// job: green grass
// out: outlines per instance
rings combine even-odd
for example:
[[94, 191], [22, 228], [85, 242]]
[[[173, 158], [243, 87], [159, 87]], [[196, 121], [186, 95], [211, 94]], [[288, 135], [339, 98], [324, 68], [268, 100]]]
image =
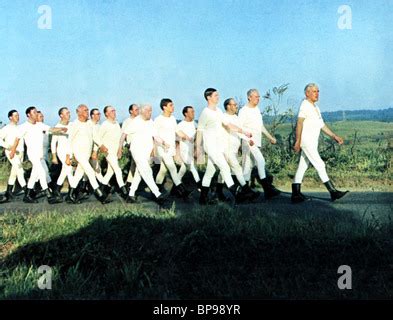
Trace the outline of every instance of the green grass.
[[[353, 298], [393, 298], [392, 254], [393, 246], [392, 234], [393, 228], [390, 215], [384, 218], [359, 216], [351, 212], [337, 211], [329, 205], [322, 204], [317, 212], [304, 212], [298, 206], [289, 214], [265, 211], [263, 205], [253, 210], [235, 209], [222, 205], [205, 210], [196, 207], [180, 214], [174, 208], [161, 212], [135, 207], [127, 212], [121, 208], [113, 210], [79, 211], [72, 214], [53, 212], [34, 215], [24, 215], [8, 213], [0, 216], [0, 244], [1, 248], [0, 299], [26, 298], [33, 299], [153, 299], [248, 298], [310, 298], [314, 299]], [[353, 291], [340, 291], [337, 287], [337, 270], [340, 265], [350, 265], [354, 275]], [[42, 291], [37, 288], [37, 269], [41, 264], [53, 267], [54, 276], [51, 290]]]

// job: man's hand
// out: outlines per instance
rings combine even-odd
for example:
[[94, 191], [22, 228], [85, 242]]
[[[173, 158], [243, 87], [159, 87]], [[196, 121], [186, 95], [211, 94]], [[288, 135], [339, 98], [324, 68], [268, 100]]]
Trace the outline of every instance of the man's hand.
[[61, 129], [61, 133], [62, 132], [66, 133], [68, 130], [68, 128], [66, 128], [62, 127]]
[[170, 147], [171, 146], [164, 141], [163, 143], [163, 147], [165, 151], [166, 153]]
[[53, 153], [52, 156], [52, 163], [56, 165], [58, 164], [58, 159], [55, 153]]
[[255, 144], [253, 140], [249, 140], [249, 145], [252, 146]]
[[117, 154], [118, 159], [121, 159], [122, 155], [122, 149], [123, 148], [119, 147]]
[[105, 154], [109, 152], [108, 151], [107, 146], [106, 148], [103, 144], [100, 148], [100, 151]]
[[91, 155], [91, 159], [93, 160], [97, 160], [98, 158], [97, 152], [95, 151], [93, 151]]
[[248, 132], [244, 132], [244, 135], [248, 138], [252, 138], [252, 133]]
[[71, 160], [69, 155], [66, 155], [66, 158], [65, 163], [67, 166], [71, 166]]
[[300, 141], [296, 141], [296, 143], [295, 143], [293, 148], [296, 153], [299, 153], [301, 149], [300, 145]]
[[12, 159], [13, 159], [15, 155], [16, 151], [15, 149], [11, 149], [9, 156], [11, 160]]
[[272, 137], [270, 140], [271, 145], [272, 144], [276, 144], [277, 142], [276, 138]]
[[333, 138], [339, 145], [342, 145], [344, 142], [344, 140], [340, 137], [336, 135], [334, 135]]

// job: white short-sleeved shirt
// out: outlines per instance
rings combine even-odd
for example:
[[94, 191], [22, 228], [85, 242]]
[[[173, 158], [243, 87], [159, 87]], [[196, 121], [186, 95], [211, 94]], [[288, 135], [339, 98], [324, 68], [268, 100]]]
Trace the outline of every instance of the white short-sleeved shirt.
[[194, 140], [196, 132], [196, 125], [194, 121], [188, 121], [182, 120], [177, 126], [176, 132], [182, 131], [185, 134], [189, 137], [192, 138], [192, 141], [184, 141], [181, 139], [179, 139], [180, 154], [182, 159], [184, 163], [189, 164], [191, 164], [194, 160]]
[[[18, 138], [20, 130], [19, 126], [15, 124], [11, 123], [7, 124], [7, 125], [0, 129], [0, 146], [6, 149], [11, 148], [14, 144], [16, 138]], [[24, 150], [24, 141], [25, 140], [21, 139], [18, 144], [16, 151], [21, 152], [25, 151]]]
[[121, 129], [119, 124], [117, 121], [113, 122], [109, 121], [110, 120], [105, 120], [100, 126], [98, 134], [100, 143], [105, 146], [108, 150], [108, 154], [112, 154], [116, 155], [119, 147], [119, 144], [121, 136]]
[[[223, 130], [224, 140], [224, 148], [225, 152], [233, 153], [237, 153], [241, 144], [241, 139], [248, 141], [250, 140], [244, 134], [240, 134], [236, 132], [228, 132], [227, 130]], [[236, 114], [232, 115], [229, 114], [225, 112], [223, 116], [226, 123], [230, 123], [237, 126], [237, 127], [242, 128], [239, 117]]]
[[[176, 120], [174, 116], [166, 117], [160, 114], [154, 121], [155, 128], [158, 135], [165, 143], [169, 145], [169, 147], [166, 151], [168, 155], [174, 156], [176, 153], [176, 132], [177, 124]], [[165, 151], [161, 146], [158, 146], [157, 150], [158, 150], [159, 154]]]
[[203, 136], [203, 144], [204, 150], [208, 153], [217, 151], [222, 152], [224, 151], [223, 142], [223, 133], [224, 129], [223, 124], [227, 126], [227, 124], [223, 116], [223, 112], [218, 107], [214, 110], [207, 107], [205, 107], [202, 112], [199, 118], [198, 125], [198, 131], [201, 131]]
[[146, 158], [149, 158], [153, 149], [154, 145], [153, 139], [157, 134], [154, 123], [151, 119], [149, 120], [144, 120], [141, 116], [137, 116], [133, 121], [133, 125], [128, 127], [124, 133], [128, 135], [132, 135], [132, 141], [130, 149], [134, 158], [137, 156], [142, 156]]
[[239, 113], [240, 127], [244, 129], [252, 134], [252, 139], [257, 147], [261, 147], [262, 135], [263, 121], [261, 112], [259, 106], [253, 107], [246, 105], [240, 109]]
[[67, 155], [67, 154], [71, 156], [71, 148], [68, 137], [69, 124], [65, 125], [60, 122], [56, 124], [55, 128], [67, 128], [67, 132], [65, 134], [53, 135], [52, 138], [51, 145], [51, 149], [52, 153], [56, 153], [60, 155]]
[[77, 119], [69, 125], [69, 141], [71, 148], [72, 153], [77, 157], [84, 157], [85, 159], [89, 159], [91, 155], [93, 146], [93, 131], [94, 129], [91, 123], [87, 122], [82, 122]]
[[27, 154], [30, 159], [35, 158], [42, 159], [44, 155], [43, 152], [43, 146], [44, 136], [43, 127], [37, 123], [33, 124], [27, 121], [19, 126], [19, 133], [18, 137], [21, 139], [23, 138], [27, 148]]
[[318, 142], [321, 128], [325, 125], [321, 115], [320, 109], [305, 99], [301, 104], [299, 109], [298, 118], [304, 118], [303, 127], [301, 138], [301, 146], [318, 145]]
[[[133, 125], [132, 124], [132, 123], [135, 118], [128, 117], [128, 118], [124, 120], [121, 127], [122, 131], [122, 133], [125, 133], [128, 127]], [[127, 135], [126, 140], [127, 143], [130, 144], [132, 139], [132, 135]]]

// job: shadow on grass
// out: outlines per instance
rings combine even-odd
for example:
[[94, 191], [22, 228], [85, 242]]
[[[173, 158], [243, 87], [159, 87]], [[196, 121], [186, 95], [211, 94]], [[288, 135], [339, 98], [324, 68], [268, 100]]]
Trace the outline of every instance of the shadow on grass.
[[[205, 208], [182, 208], [179, 215], [158, 214], [153, 217], [140, 217], [133, 211], [126, 211], [113, 218], [97, 217], [86, 227], [76, 230], [71, 234], [42, 242], [32, 243], [18, 249], [1, 263], [1, 273], [0, 298], [7, 299], [229, 299], [304, 299], [393, 298], [392, 222], [381, 225], [362, 220], [357, 214], [349, 211], [339, 211], [325, 201], [312, 204], [275, 206], [274, 202], [233, 208], [223, 205]], [[54, 271], [52, 290], [38, 290], [37, 285], [37, 267], [48, 264]], [[340, 265], [348, 265], [353, 269], [353, 290], [339, 290], [337, 286], [339, 275], [337, 271]], [[289, 202], [283, 197], [275, 202]]]

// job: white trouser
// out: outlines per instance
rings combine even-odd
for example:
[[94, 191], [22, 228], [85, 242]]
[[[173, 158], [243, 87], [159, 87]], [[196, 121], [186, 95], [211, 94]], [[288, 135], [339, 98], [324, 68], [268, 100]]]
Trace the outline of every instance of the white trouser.
[[129, 192], [129, 196], [134, 196], [137, 189], [142, 178], [143, 179], [153, 194], [157, 197], [161, 194], [158, 187], [155, 182], [153, 177], [153, 173], [151, 167], [149, 163], [149, 155], [139, 154], [134, 152], [132, 155], [134, 159], [136, 165], [136, 169], [134, 177]]
[[45, 160], [42, 158], [41, 160], [39, 157], [29, 156], [29, 160], [32, 164], [32, 169], [30, 177], [28, 183], [28, 187], [29, 189], [33, 189], [36, 182], [39, 181], [42, 189], [45, 190], [48, 188], [47, 175], [46, 170], [45, 172], [45, 167], [47, 167]]
[[13, 159], [10, 159], [9, 155], [9, 151], [7, 149], [6, 154], [6, 155], [11, 164], [11, 170], [10, 175], [8, 181], [8, 185], [14, 185], [17, 178], [19, 183], [22, 188], [26, 186], [26, 182], [24, 176], [24, 171], [22, 166], [23, 158], [23, 152], [14, 155]]
[[229, 166], [226, 160], [223, 152], [217, 151], [213, 148], [209, 148], [212, 149], [210, 153], [208, 153], [208, 158], [206, 170], [202, 182], [202, 187], [210, 187], [211, 181], [214, 175], [216, 170], [215, 165], [220, 169], [220, 173], [228, 188], [230, 188], [234, 183], [231, 175], [231, 171]]
[[[244, 177], [242, 168], [239, 163], [236, 153], [231, 152], [227, 151], [229, 152], [225, 152], [225, 156], [230, 167], [230, 168], [235, 175], [240, 185], [243, 186], [246, 184], [245, 178]], [[218, 178], [218, 182], [221, 183], [223, 182], [223, 178], [221, 174], [220, 174]]]
[[243, 143], [243, 157], [242, 161], [243, 171], [243, 175], [246, 181], [250, 181], [251, 175], [252, 170], [255, 165], [257, 166], [258, 174], [260, 179], [265, 179], [266, 177], [265, 164], [265, 160], [260, 149], [255, 145], [251, 146], [247, 143]]
[[57, 154], [58, 158], [61, 162], [62, 164], [62, 168], [59, 176], [57, 180], [57, 184], [58, 186], [62, 186], [66, 178], [68, 179], [68, 182], [70, 186], [74, 177], [72, 173], [72, 166], [66, 164], [66, 154], [65, 154], [61, 152]]
[[181, 182], [181, 181], [178, 174], [176, 166], [174, 162], [173, 156], [170, 155], [164, 152], [163, 151], [160, 155], [161, 158], [160, 169], [156, 177], [156, 183], [158, 184], [162, 184], [165, 178], [165, 176], [168, 170], [169, 170], [173, 183], [177, 186], [182, 183]]
[[91, 185], [94, 190], [96, 190], [99, 186], [95, 176], [95, 172], [93, 168], [91, 166], [89, 161], [90, 155], [82, 155], [74, 154], [74, 156], [78, 163], [78, 165], [74, 175], [74, 178], [71, 185], [70, 184], [71, 188], [76, 188], [81, 179], [82, 179], [84, 174], [86, 174]]
[[124, 181], [122, 175], [122, 171], [119, 165], [117, 155], [110, 153], [106, 155], [106, 159], [108, 163], [108, 166], [107, 171], [104, 177], [102, 183], [107, 186], [109, 182], [113, 175], [114, 174], [115, 174], [117, 183], [120, 188], [124, 186]]
[[187, 170], [191, 172], [196, 183], [200, 182], [200, 178], [197, 170], [195, 166], [194, 162], [192, 162], [189, 164], [187, 164], [183, 162], [179, 170], [178, 175], [180, 180], [182, 180], [183, 177]]
[[312, 145], [310, 146], [302, 146], [301, 148], [302, 150], [298, 167], [293, 183], [302, 183], [303, 178], [306, 171], [310, 162], [316, 170], [319, 176], [323, 183], [324, 183], [330, 180], [327, 174], [325, 164], [321, 158], [318, 151], [318, 145]]
[[103, 177], [101, 172], [101, 168], [98, 159], [92, 160], [94, 159], [90, 159], [90, 163], [95, 172], [96, 178], [100, 183], [103, 183]]

